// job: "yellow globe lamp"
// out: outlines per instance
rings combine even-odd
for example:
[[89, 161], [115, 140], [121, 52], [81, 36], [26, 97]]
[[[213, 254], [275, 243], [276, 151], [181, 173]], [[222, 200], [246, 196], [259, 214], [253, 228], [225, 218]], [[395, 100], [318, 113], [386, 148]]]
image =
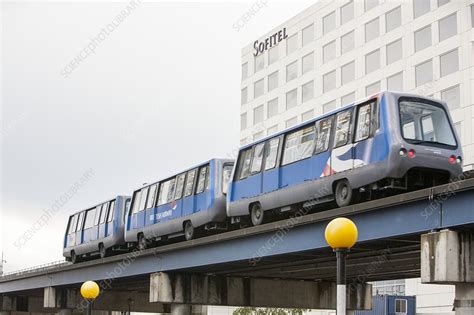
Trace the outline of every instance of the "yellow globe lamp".
[[341, 217], [332, 220], [327, 226], [325, 232], [325, 238], [330, 247], [334, 249], [348, 249], [354, 246], [357, 241], [358, 235], [358, 231], [356, 226], [353, 221], [347, 218]]
[[85, 281], [81, 286], [80, 290], [82, 297], [86, 299], [91, 300], [95, 299], [99, 294], [100, 293], [100, 289], [97, 283], [93, 281]]

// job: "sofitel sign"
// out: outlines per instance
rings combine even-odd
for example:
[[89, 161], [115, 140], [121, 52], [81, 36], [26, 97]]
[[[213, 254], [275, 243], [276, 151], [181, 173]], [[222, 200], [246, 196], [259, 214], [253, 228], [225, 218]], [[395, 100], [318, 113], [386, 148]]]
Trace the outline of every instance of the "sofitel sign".
[[281, 30], [270, 36], [264, 40], [265, 41], [259, 42], [257, 39], [254, 43], [254, 47], [255, 51], [253, 55], [256, 56], [260, 53], [262, 53], [280, 42], [288, 37], [287, 33], [286, 32], [286, 27]]

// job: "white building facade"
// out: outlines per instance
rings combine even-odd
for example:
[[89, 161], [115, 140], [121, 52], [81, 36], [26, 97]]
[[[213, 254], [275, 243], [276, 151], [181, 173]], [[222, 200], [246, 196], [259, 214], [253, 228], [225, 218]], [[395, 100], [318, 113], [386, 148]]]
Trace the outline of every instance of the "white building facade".
[[474, 115], [474, 0], [418, 0], [414, 1], [386, 0], [324, 0], [319, 2], [277, 27], [242, 49], [241, 122], [241, 145], [252, 141], [382, 90], [406, 91], [446, 100], [463, 145], [465, 165], [474, 164], [474, 131], [472, 127]]

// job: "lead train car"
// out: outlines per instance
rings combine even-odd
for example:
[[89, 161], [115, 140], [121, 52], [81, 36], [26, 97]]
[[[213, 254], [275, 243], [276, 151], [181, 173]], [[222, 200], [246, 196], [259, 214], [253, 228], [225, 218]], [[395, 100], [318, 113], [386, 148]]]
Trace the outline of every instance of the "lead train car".
[[444, 183], [462, 174], [462, 151], [445, 102], [410, 94], [391, 92], [382, 92], [376, 96], [341, 108], [245, 146], [241, 148], [227, 196], [227, 214], [234, 222], [249, 218], [254, 225], [261, 224], [266, 210], [294, 210], [297, 205], [304, 206], [334, 199], [339, 207], [345, 206], [356, 200], [360, 192], [377, 194], [381, 191], [408, 190]]
[[119, 249], [125, 249], [124, 230], [124, 216], [130, 204], [130, 196], [117, 196], [115, 199], [109, 200], [96, 206], [76, 213], [70, 216], [67, 227], [64, 239], [63, 256], [74, 263], [78, 262], [84, 257], [98, 253], [102, 259], [112, 252], [112, 250]]
[[205, 227], [212, 228], [226, 220], [226, 214], [225, 195], [232, 171], [234, 162], [226, 159], [213, 159], [176, 175], [136, 190], [133, 194], [131, 208], [126, 220], [125, 241], [130, 244], [138, 243], [138, 249], [145, 249], [149, 241], [159, 240], [165, 237], [184, 235], [188, 241], [195, 236], [195, 229]]

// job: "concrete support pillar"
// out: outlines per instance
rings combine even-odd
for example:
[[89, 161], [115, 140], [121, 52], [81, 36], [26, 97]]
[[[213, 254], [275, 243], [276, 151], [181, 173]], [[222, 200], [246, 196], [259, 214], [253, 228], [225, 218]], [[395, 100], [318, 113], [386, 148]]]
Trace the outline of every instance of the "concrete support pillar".
[[191, 315], [192, 313], [191, 309], [192, 309], [191, 305], [187, 304], [171, 304], [171, 315]]
[[72, 309], [60, 309], [59, 308], [58, 315], [71, 315], [73, 314]]

